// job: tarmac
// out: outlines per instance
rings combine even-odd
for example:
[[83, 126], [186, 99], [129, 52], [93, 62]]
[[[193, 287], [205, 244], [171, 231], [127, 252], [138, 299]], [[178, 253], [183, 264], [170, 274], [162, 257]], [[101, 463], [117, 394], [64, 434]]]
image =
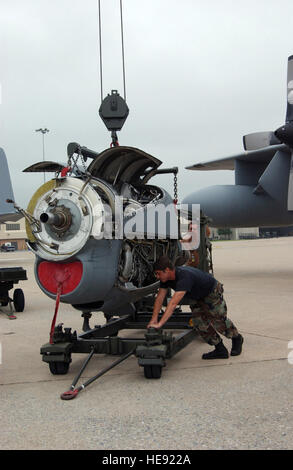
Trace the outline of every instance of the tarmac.
[[[1, 433], [0, 450], [144, 450], [289, 449], [293, 449], [293, 412], [292, 403], [293, 381], [293, 238], [283, 238], [214, 242], [213, 247], [214, 275], [224, 286], [229, 315], [244, 337], [243, 353], [239, 356], [220, 360], [203, 361], [200, 356], [213, 348], [197, 338], [166, 364], [161, 379], [144, 379], [143, 371], [133, 356], [103, 376], [80, 393], [73, 401], [61, 401], [60, 394], [67, 390], [85, 358], [82, 354], [74, 355], [68, 374], [63, 376], [53, 376], [40, 356], [40, 346], [47, 342], [55, 303], [41, 292], [36, 283], [33, 272], [34, 256], [28, 252], [0, 253], [0, 267], [21, 266], [27, 270], [28, 280], [19, 283], [25, 294], [26, 305], [24, 312], [16, 313], [17, 319], [11, 320], [7, 317], [8, 307], [0, 307], [0, 338], [1, 346], [0, 387]], [[81, 313], [61, 303], [57, 321], [80, 332], [82, 325]], [[81, 378], [82, 383], [117, 358], [98, 354], [93, 359]], [[105, 322], [102, 313], [93, 313], [91, 325]], [[232, 342], [224, 337], [224, 343], [230, 350]]]

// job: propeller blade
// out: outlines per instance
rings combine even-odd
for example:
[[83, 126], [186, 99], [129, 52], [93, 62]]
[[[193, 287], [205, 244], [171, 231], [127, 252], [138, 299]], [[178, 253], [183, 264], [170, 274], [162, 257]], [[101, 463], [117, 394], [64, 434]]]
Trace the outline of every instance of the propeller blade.
[[287, 103], [286, 122], [288, 122], [293, 121], [293, 55], [288, 58], [287, 83]]
[[278, 145], [281, 143], [279, 139], [275, 136], [273, 132], [255, 132], [257, 133], [253, 133], [243, 136], [243, 141], [244, 149], [248, 151], [255, 150], [267, 147], [268, 146], [274, 145]]

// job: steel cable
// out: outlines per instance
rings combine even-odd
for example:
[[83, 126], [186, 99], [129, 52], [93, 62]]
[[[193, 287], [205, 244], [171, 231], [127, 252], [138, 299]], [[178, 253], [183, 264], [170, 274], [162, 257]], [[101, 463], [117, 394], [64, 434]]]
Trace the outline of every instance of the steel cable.
[[[98, 0], [98, 13], [99, 35], [99, 55], [100, 77], [100, 83], [101, 103], [103, 100], [103, 71], [102, 48], [102, 28], [101, 23], [102, 25], [101, 10], [101, 2], [102, 1]], [[121, 38], [122, 60], [122, 69], [123, 81], [124, 99], [126, 102], [126, 84], [125, 61], [124, 42], [123, 19], [123, 9], [122, 0], [120, 0], [120, 18]]]

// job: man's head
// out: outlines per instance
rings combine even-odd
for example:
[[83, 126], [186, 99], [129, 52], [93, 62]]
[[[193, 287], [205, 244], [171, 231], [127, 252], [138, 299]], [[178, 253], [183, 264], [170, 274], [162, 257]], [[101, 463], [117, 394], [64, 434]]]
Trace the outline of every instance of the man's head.
[[175, 267], [171, 260], [165, 255], [163, 255], [155, 262], [153, 266], [153, 270], [157, 278], [158, 279], [162, 282], [168, 282], [166, 281], [171, 280], [175, 279]]

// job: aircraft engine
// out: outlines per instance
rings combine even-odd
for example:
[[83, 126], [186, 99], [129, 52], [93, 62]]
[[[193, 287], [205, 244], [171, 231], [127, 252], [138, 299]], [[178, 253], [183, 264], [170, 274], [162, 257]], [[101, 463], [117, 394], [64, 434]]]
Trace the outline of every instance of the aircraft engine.
[[[110, 315], [123, 313], [123, 305], [128, 305], [155, 291], [159, 285], [152, 271], [152, 264], [163, 254], [167, 254], [174, 260], [180, 250], [177, 235], [178, 224], [176, 211], [171, 196], [161, 188], [147, 184], [161, 162], [139, 150], [128, 147], [115, 147], [98, 154], [88, 149], [78, 147], [86, 155], [91, 154], [93, 161], [89, 167], [76, 169], [67, 175], [66, 168], [55, 162], [39, 162], [24, 171], [42, 171], [45, 164], [48, 171], [55, 171], [56, 177], [45, 183], [34, 194], [25, 213], [29, 249], [35, 253], [35, 276], [40, 289], [54, 300], [59, 291], [61, 302], [68, 303], [83, 311], [101, 310]], [[147, 226], [153, 228], [149, 239], [145, 223], [150, 214], [154, 216], [159, 205], [162, 211], [155, 222]], [[171, 208], [166, 216], [169, 221], [165, 234], [161, 236], [161, 223], [165, 217], [164, 210], [167, 207]], [[138, 234], [133, 236], [133, 229]], [[174, 235], [172, 227], [176, 229]]]

